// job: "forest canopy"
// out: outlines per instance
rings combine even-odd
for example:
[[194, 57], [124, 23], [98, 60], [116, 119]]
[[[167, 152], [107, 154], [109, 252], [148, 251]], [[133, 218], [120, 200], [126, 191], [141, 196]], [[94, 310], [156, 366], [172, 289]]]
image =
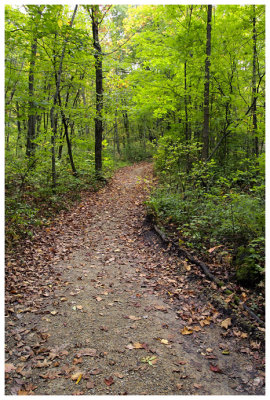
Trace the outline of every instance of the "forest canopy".
[[67, 199], [74, 199], [82, 189], [95, 188], [107, 180], [114, 169], [126, 163], [153, 158], [155, 172], [159, 181], [146, 206], [155, 219], [161, 223], [173, 225], [186, 245], [204, 251], [210, 246], [225, 245], [237, 269], [237, 276], [240, 281], [260, 284], [264, 271], [264, 187], [265, 135], [265, 5], [82, 5], [50, 5], [5, 6], [5, 138], [6, 160], [6, 209], [7, 241], [17, 240], [23, 235], [32, 235], [29, 226], [47, 224], [53, 212], [66, 206]]

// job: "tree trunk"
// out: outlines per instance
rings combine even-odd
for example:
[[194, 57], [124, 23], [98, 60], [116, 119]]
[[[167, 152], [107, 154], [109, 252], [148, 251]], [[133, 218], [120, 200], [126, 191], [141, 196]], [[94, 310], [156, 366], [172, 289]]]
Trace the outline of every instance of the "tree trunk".
[[117, 110], [115, 110], [115, 114], [114, 131], [114, 147], [116, 143], [116, 146], [117, 150], [119, 157], [120, 155], [120, 151], [119, 136], [118, 129], [117, 114]]
[[20, 145], [21, 138], [22, 134], [21, 124], [20, 117], [21, 117], [20, 112], [20, 108], [19, 103], [20, 102], [16, 101], [16, 107], [17, 123], [17, 127], [18, 131], [16, 145], [16, 157], [18, 154], [18, 148]]
[[34, 158], [35, 150], [36, 144], [35, 146], [34, 140], [36, 136], [36, 116], [34, 102], [34, 71], [36, 59], [37, 49], [37, 36], [35, 36], [32, 43], [31, 48], [30, 66], [29, 70], [28, 87], [29, 98], [28, 107], [28, 130], [27, 134], [26, 153], [27, 157], [32, 158], [32, 165], [34, 165]]
[[123, 113], [123, 118], [124, 126], [127, 142], [127, 149], [129, 152], [130, 148], [130, 135], [129, 124], [128, 115], [126, 110], [124, 110]]
[[[50, 111], [51, 121], [51, 126], [52, 132], [51, 139], [52, 147], [54, 151], [52, 151], [52, 184], [53, 190], [56, 185], [55, 162], [55, 150], [54, 146], [55, 142], [55, 138], [57, 133], [57, 124], [56, 117], [54, 114], [55, 107], [58, 99], [60, 108], [62, 120], [64, 125], [68, 149], [68, 152], [73, 173], [77, 176], [77, 172], [73, 160], [70, 143], [68, 135], [68, 128], [66, 122], [65, 116], [62, 109], [60, 91], [60, 86], [62, 71], [63, 61], [65, 53], [66, 46], [68, 39], [68, 35], [64, 41], [59, 67], [57, 73], [55, 70], [55, 76], [56, 88], [53, 100], [53, 105]], [[72, 26], [74, 21], [78, 6], [76, 4], [74, 10], [70, 24], [70, 29]]]
[[254, 148], [254, 154], [255, 154], [257, 158], [259, 154], [259, 149], [257, 126], [257, 97], [256, 78], [257, 70], [256, 66], [257, 58], [257, 53], [256, 32], [256, 7], [257, 6], [253, 5], [253, 57], [253, 62], [252, 83], [252, 120], [253, 126]]
[[211, 32], [212, 10], [212, 5], [208, 5], [207, 18], [207, 33], [206, 48], [205, 71], [204, 95], [204, 121], [202, 139], [203, 144], [202, 153], [202, 159], [207, 160], [209, 153], [209, 123], [210, 119], [209, 106], [209, 98], [210, 76], [210, 67], [211, 61], [210, 63], [211, 49]]
[[91, 15], [92, 22], [93, 45], [95, 52], [94, 56], [95, 58], [96, 87], [96, 106], [95, 129], [95, 169], [97, 177], [101, 177], [102, 165], [102, 146], [103, 124], [102, 118], [103, 102], [103, 82], [102, 59], [102, 53], [101, 46], [99, 40], [99, 14], [100, 12], [98, 4], [94, 6], [91, 6]]

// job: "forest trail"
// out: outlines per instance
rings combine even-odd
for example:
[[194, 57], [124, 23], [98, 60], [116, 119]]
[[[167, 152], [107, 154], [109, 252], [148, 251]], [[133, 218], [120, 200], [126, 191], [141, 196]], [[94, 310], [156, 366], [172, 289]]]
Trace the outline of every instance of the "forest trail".
[[151, 164], [142, 163], [120, 169], [109, 184], [98, 192], [90, 196], [85, 195], [80, 204], [71, 211], [60, 215], [53, 225], [45, 230], [48, 238], [39, 236], [24, 248], [24, 276], [15, 265], [17, 260], [11, 259], [10, 264], [13, 272], [8, 279], [7, 312], [6, 327], [7, 331], [6, 348], [6, 394], [65, 395], [77, 394], [82, 395], [220, 395], [263, 394], [264, 376], [259, 353], [250, 349], [250, 341], [235, 326], [228, 329], [220, 327], [220, 323], [227, 318], [216, 310], [199, 295], [200, 289], [199, 281], [190, 280], [190, 270], [185, 263], [165, 249], [145, 221], [144, 201], [146, 194], [144, 178], [151, 180]]

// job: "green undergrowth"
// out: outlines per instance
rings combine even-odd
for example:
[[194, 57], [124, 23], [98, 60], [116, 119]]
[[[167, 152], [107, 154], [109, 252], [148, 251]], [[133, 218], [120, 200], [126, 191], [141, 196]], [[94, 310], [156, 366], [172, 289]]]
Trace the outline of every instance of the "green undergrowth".
[[5, 234], [7, 246], [12, 246], [19, 240], [25, 237], [33, 237], [33, 231], [36, 227], [49, 224], [51, 219], [61, 210], [68, 210], [71, 205], [80, 200], [82, 191], [96, 191], [100, 189], [113, 174], [115, 170], [129, 164], [130, 163], [121, 160], [114, 161], [108, 157], [103, 161], [103, 180], [98, 180], [95, 175], [93, 160], [90, 165], [86, 165], [88, 161], [78, 171], [78, 177], [72, 175], [68, 163], [64, 164], [59, 163], [57, 171], [57, 186], [53, 189], [51, 184], [50, 169], [50, 164], [45, 162], [28, 171], [28, 164], [23, 165], [22, 161], [15, 161], [7, 163], [6, 176], [5, 216], [6, 226]]
[[[147, 202], [148, 213], [153, 215], [156, 222], [163, 226], [172, 227], [177, 234], [180, 244], [209, 256], [209, 249], [220, 246], [219, 253], [226, 255], [235, 278], [239, 283], [249, 286], [263, 285], [264, 275], [265, 222], [264, 209], [264, 185], [259, 184], [258, 167], [250, 162], [249, 168], [236, 171], [230, 176], [222, 177], [213, 162], [205, 169], [196, 165], [190, 171], [188, 177], [181, 176], [181, 180], [175, 179], [173, 183], [171, 175], [170, 182], [160, 174], [160, 182]], [[202, 181], [208, 183], [202, 186]]]

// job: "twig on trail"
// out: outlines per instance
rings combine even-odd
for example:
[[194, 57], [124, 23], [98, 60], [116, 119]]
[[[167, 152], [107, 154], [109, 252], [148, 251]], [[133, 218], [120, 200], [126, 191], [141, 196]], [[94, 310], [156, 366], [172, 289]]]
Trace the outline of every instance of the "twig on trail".
[[[153, 227], [156, 232], [161, 238], [165, 243], [171, 243], [177, 251], [178, 253], [178, 257], [182, 255], [192, 263], [200, 267], [208, 278], [214, 282], [219, 286], [223, 285], [222, 284], [210, 271], [207, 265], [203, 262], [196, 259], [188, 252], [182, 248], [176, 243], [166, 237], [165, 233], [163, 232], [154, 224]], [[260, 324], [264, 326], [266, 324], [244, 303], [240, 304], [251, 316], [253, 318]]]

